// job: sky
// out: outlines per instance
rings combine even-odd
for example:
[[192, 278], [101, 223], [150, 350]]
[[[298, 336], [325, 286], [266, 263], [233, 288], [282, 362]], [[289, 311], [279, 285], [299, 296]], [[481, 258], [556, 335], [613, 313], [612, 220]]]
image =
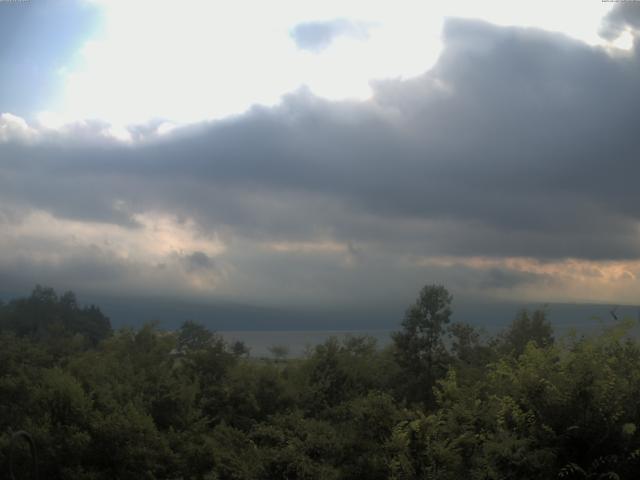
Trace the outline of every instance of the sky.
[[392, 306], [407, 306], [424, 284], [444, 284], [457, 298], [485, 302], [572, 302], [637, 304], [640, 291], [640, 135], [640, 3], [592, 0], [519, 2], [325, 1], [211, 1], [0, 0], [0, 293], [26, 293], [37, 283], [90, 296], [153, 302], [170, 299], [199, 305], [234, 304], [312, 312], [323, 308], [377, 312]]

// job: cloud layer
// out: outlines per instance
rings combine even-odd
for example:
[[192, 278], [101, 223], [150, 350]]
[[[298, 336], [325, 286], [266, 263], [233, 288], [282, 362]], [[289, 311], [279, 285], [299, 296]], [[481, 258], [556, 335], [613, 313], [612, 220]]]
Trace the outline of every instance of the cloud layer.
[[[640, 64], [637, 51], [614, 54], [555, 33], [462, 20], [448, 20], [443, 34], [444, 50], [435, 67], [418, 78], [378, 81], [372, 99], [362, 102], [329, 102], [301, 88], [272, 108], [256, 107], [241, 116], [172, 129], [158, 123], [116, 131], [103, 122], [81, 122], [54, 129], [32, 126], [11, 113], [0, 116], [0, 289], [36, 281], [114, 292], [176, 292], [181, 295], [306, 305], [405, 302], [422, 283], [438, 281], [468, 295], [550, 300], [633, 301], [639, 286], [640, 262], [639, 212], [640, 144], [639, 136]], [[294, 38], [317, 49], [343, 30], [326, 27], [328, 33], [308, 39], [302, 28]], [[613, 13], [605, 32], [614, 32], [621, 21]]]

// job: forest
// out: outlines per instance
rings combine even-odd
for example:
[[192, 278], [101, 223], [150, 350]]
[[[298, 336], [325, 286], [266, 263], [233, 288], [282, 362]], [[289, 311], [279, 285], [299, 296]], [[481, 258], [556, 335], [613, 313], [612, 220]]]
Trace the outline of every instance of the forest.
[[[634, 330], [638, 321], [606, 319], [594, 333], [571, 332], [557, 339], [545, 309], [515, 312], [511, 325], [492, 337], [468, 324], [452, 322], [452, 296], [442, 285], [426, 285], [398, 323], [390, 345], [382, 349], [369, 337], [330, 338], [300, 358], [255, 358], [241, 342], [231, 344], [199, 323], [185, 321], [177, 331], [164, 331], [156, 324], [113, 330], [109, 320], [97, 306], [81, 306], [73, 293], [57, 294], [53, 289], [37, 286], [29, 296], [0, 304], [0, 478], [10, 478], [10, 462], [16, 479], [32, 478], [34, 465], [41, 479], [205, 479], [209, 480], [294, 479], [629, 479], [640, 476], [640, 346]], [[27, 431], [36, 445], [37, 458], [34, 464], [25, 440], [14, 433]]]

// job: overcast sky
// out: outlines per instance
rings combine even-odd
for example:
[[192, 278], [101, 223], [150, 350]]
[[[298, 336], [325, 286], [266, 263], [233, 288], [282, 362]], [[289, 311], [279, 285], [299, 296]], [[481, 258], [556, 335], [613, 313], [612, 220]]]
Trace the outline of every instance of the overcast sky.
[[640, 279], [640, 3], [604, 3], [599, 0], [514, 2], [450, 2], [300, 1], [248, 2], [35, 0], [0, 3], [0, 292], [26, 292], [36, 283], [93, 295], [177, 298], [202, 302], [226, 301], [295, 308], [378, 306], [411, 301], [424, 283], [443, 283], [459, 298], [521, 301], [639, 303]]

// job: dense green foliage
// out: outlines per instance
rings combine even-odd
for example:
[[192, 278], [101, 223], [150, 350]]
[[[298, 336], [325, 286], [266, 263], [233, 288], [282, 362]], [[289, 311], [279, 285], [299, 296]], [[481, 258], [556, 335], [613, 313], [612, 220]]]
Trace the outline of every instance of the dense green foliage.
[[592, 336], [569, 336], [556, 341], [544, 311], [520, 312], [507, 330], [489, 339], [469, 325], [450, 322], [452, 296], [441, 286], [426, 286], [409, 309], [392, 345], [381, 350], [370, 337], [333, 338], [311, 350], [304, 358], [286, 358], [286, 349], [273, 348], [274, 360], [251, 358], [242, 344], [228, 345], [220, 336], [195, 323], [187, 321], [177, 332], [163, 332], [154, 325], [112, 332], [108, 321], [96, 307], [80, 308], [72, 294], [57, 296], [52, 290], [39, 287], [27, 298], [0, 305], [0, 473], [6, 475], [11, 430], [26, 430], [32, 434], [38, 447], [41, 478], [60, 479], [541, 479], [638, 478], [640, 471], [640, 344], [632, 335], [633, 322], [619, 322]]

